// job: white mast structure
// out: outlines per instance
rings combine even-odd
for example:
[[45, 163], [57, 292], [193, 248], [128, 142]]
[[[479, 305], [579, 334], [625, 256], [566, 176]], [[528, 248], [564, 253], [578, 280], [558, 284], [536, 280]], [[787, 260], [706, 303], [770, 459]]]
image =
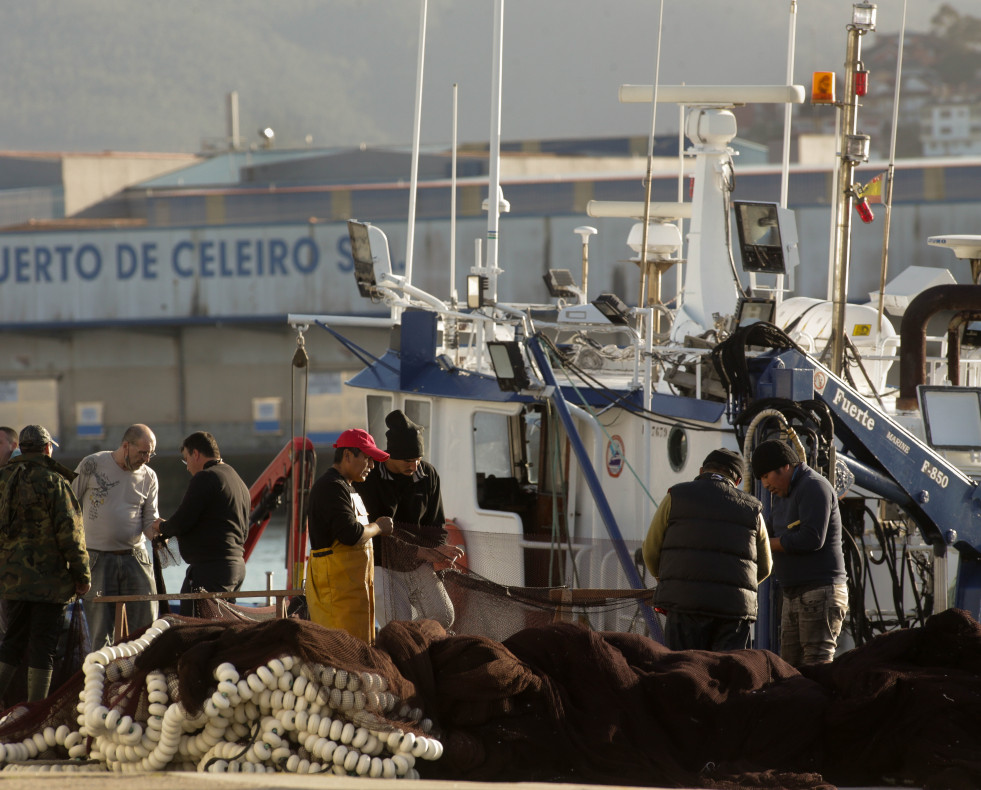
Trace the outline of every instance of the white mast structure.
[[[691, 219], [682, 304], [677, 313], [671, 332], [672, 340], [683, 343], [687, 335], [699, 335], [715, 326], [714, 315], [730, 315], [737, 296], [737, 282], [718, 273], [731, 269], [731, 255], [727, 227], [733, 150], [728, 146], [736, 134], [736, 120], [730, 108], [740, 104], [761, 103], [803, 103], [804, 87], [797, 85], [729, 86], [681, 86], [659, 86], [657, 101], [686, 104], [690, 108], [685, 127], [686, 135], [693, 144], [689, 152], [695, 156], [694, 177], [695, 185], [690, 208]], [[626, 103], [653, 101], [652, 85], [623, 85], [620, 89], [620, 101]], [[685, 216], [676, 209], [667, 208], [673, 216]]]
[[495, 0], [494, 11], [491, 117], [489, 141], [489, 174], [488, 195], [485, 206], [488, 213], [486, 255], [486, 263], [481, 267], [479, 259], [471, 271], [485, 279], [486, 285], [483, 301], [489, 304], [497, 304], [497, 276], [503, 272], [498, 266], [498, 237], [500, 213], [509, 211], [510, 206], [504, 198], [500, 182], [500, 151], [503, 61], [503, 0]]

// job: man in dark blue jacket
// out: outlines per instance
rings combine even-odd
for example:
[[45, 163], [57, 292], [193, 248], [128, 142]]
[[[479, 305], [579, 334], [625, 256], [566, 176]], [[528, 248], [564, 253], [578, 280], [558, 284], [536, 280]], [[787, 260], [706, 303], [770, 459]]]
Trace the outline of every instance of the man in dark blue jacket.
[[841, 628], [848, 609], [847, 579], [841, 543], [842, 529], [837, 497], [831, 483], [800, 460], [796, 452], [784, 442], [771, 440], [759, 445], [752, 454], [753, 474], [774, 497], [770, 516], [771, 548], [774, 559], [774, 574], [782, 589], [781, 640], [781, 658], [795, 665], [832, 661]]
[[737, 488], [742, 476], [742, 457], [730, 450], [719, 448], [706, 457], [695, 480], [673, 486], [661, 501], [642, 548], [645, 564], [657, 580], [656, 605], [667, 612], [665, 627], [665, 644], [672, 649], [732, 650], [749, 648], [751, 640], [751, 627], [757, 616], [757, 586], [769, 574], [771, 566], [770, 550], [760, 501]]

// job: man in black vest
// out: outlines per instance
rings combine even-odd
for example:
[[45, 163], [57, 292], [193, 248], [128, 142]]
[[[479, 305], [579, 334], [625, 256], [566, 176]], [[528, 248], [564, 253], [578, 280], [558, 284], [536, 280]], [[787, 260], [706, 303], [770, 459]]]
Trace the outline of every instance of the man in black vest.
[[664, 497], [653, 518], [642, 548], [645, 564], [658, 581], [655, 600], [658, 608], [666, 611], [665, 644], [672, 649], [730, 650], [750, 648], [752, 624], [757, 618], [757, 585], [769, 575], [772, 563], [770, 546], [759, 500], [737, 488], [742, 478], [742, 460], [739, 454], [727, 449], [711, 451], [705, 459], [695, 480], [673, 486]]

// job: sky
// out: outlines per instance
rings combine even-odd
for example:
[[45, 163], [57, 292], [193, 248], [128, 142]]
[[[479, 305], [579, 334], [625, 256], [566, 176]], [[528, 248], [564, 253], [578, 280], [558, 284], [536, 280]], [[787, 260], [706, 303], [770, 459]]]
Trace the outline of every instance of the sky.
[[[790, 0], [664, 0], [660, 55], [657, 46], [661, 0], [606, 0], [600, 3], [577, 0], [506, 0], [504, 10], [504, 87], [502, 133], [505, 139], [615, 134], [647, 134], [652, 119], [650, 106], [618, 104], [617, 87], [624, 83], [653, 84], [656, 69], [660, 84], [769, 84], [786, 82]], [[459, 96], [461, 139], [470, 139], [482, 132], [479, 117], [484, 122], [483, 140], [490, 134], [489, 79], [474, 62], [479, 52], [483, 63], [490, 64], [490, 45], [458, 32], [478, 28], [466, 3], [440, 2], [430, 2], [425, 89], [426, 115], [424, 125], [430, 139], [445, 139], [452, 126], [450, 75], [461, 73]], [[799, 0], [797, 5], [795, 82], [809, 84], [811, 70], [843, 70], [851, 0]], [[942, 2], [914, 0], [907, 15], [907, 30], [925, 29]], [[892, 0], [878, 4], [879, 31], [896, 33], [902, 21], [903, 3]], [[658, 129], [677, 130], [677, 113], [659, 107]], [[964, 13], [977, 3], [961, 3]]]
[[[226, 135], [226, 95], [237, 90], [245, 142], [257, 145], [259, 128], [273, 127], [277, 147], [410, 144], [413, 134], [421, 0], [184, 0], [159, 4], [127, 0], [0, 0], [5, 43], [0, 50], [0, 91], [8, 111], [0, 129], [0, 150], [129, 150], [195, 152]], [[783, 83], [786, 72], [790, 0], [664, 0], [662, 46], [657, 47], [660, 0], [504, 0], [502, 137], [506, 140], [648, 134], [651, 108], [617, 103], [617, 87], [624, 83], [651, 84], [657, 69], [662, 84]], [[490, 135], [492, 0], [428, 0], [421, 138], [424, 144], [446, 144], [452, 139], [453, 84], [458, 85], [457, 137], [461, 143], [486, 141]], [[815, 68], [842, 71], [852, 0], [798, 0], [796, 82], [806, 83]], [[907, 29], [925, 30], [943, 0], [910, 0]], [[879, 32], [896, 32], [901, 22], [903, 0], [884, 0], [878, 4]], [[663, 107], [657, 117], [659, 134], [677, 129], [677, 114]], [[978, 15], [978, 0], [946, 0], [958, 11]]]

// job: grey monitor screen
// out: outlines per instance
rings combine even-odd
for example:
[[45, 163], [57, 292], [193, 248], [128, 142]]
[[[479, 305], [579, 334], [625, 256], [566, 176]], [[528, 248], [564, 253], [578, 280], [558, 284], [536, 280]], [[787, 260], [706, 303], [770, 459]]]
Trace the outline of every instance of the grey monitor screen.
[[981, 450], [981, 388], [937, 387], [920, 386], [918, 390], [928, 443], [933, 447], [939, 449], [964, 450]]

